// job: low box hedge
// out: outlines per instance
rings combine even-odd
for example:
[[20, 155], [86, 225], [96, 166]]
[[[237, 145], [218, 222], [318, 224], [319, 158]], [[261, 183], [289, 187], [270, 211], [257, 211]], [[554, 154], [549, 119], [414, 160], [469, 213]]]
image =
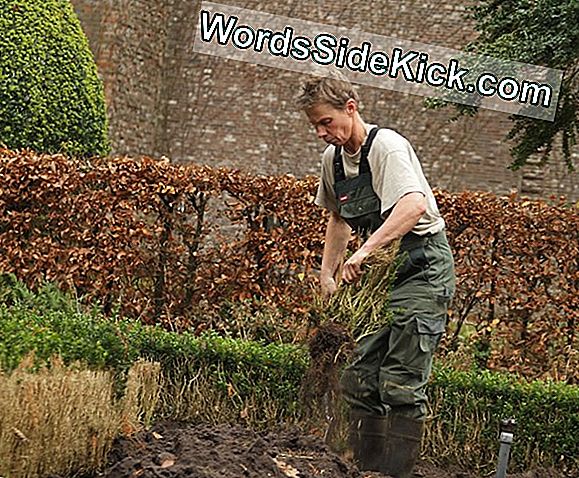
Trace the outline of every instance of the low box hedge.
[[[243, 418], [251, 405], [256, 418], [264, 410], [273, 410], [269, 418], [278, 421], [303, 417], [305, 407], [298, 400], [301, 383], [310, 362], [306, 347], [239, 340], [208, 333], [198, 336], [188, 333], [178, 334], [132, 321], [105, 319], [98, 310], [82, 311], [73, 299], [49, 284], [33, 294], [10, 276], [0, 276], [0, 367], [10, 372], [29, 352], [34, 352], [36, 364], [48, 364], [51, 356], [58, 354], [67, 362], [81, 361], [98, 368], [112, 368], [122, 375], [139, 357], [161, 362], [165, 382], [162, 415], [182, 418], [196, 416], [177, 410], [172, 395], [189, 393], [193, 382], [202, 375], [209, 399], [216, 397], [233, 410], [228, 419]], [[442, 365], [434, 369], [428, 392], [431, 399], [433, 419], [429, 423], [423, 451], [428, 458], [440, 463], [490, 469], [494, 466], [499, 446], [498, 438], [500, 419], [515, 418], [518, 424], [512, 451], [511, 470], [542, 466], [551, 466], [579, 474], [579, 387], [562, 383], [538, 381], [527, 382], [517, 377], [483, 371], [458, 371]]]
[[527, 381], [515, 375], [500, 374], [484, 370], [460, 371], [439, 365], [434, 371], [428, 393], [431, 399], [434, 417], [432, 425], [431, 439], [427, 441], [427, 453], [441, 462], [459, 463], [467, 467], [486, 465], [490, 469], [496, 462], [499, 445], [500, 422], [504, 419], [514, 418], [517, 424], [511, 451], [511, 469], [523, 470], [533, 467], [550, 467], [569, 472], [571, 476], [579, 476], [579, 387], [552, 381]]
[[[191, 333], [174, 333], [157, 326], [146, 326], [137, 321], [105, 318], [96, 308], [90, 311], [81, 310], [74, 298], [61, 292], [50, 283], [33, 293], [11, 276], [0, 276], [0, 367], [7, 371], [13, 370], [28, 354], [33, 353], [36, 366], [49, 365], [52, 356], [59, 355], [67, 363], [81, 361], [93, 367], [114, 369], [121, 377], [137, 359], [144, 358], [160, 363], [167, 383], [173, 385], [164, 389], [164, 395], [174, 393], [201, 373], [205, 382], [209, 381], [215, 392], [220, 392], [242, 405], [249, 397], [254, 401], [266, 400], [280, 403], [280, 419], [297, 413], [297, 402], [301, 380], [308, 366], [308, 355], [304, 348], [281, 344], [268, 344], [223, 337], [211, 332], [197, 336]], [[163, 415], [171, 415], [172, 411], [164, 409]]]

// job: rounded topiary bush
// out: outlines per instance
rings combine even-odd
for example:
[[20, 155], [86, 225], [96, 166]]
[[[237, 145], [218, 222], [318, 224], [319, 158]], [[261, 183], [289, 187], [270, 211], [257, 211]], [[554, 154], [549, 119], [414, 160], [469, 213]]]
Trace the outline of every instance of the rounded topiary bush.
[[72, 6], [68, 0], [1, 0], [0, 8], [0, 144], [12, 149], [30, 148], [37, 151], [51, 153], [61, 152], [77, 156], [106, 155], [110, 150], [103, 89], [90, 48]]

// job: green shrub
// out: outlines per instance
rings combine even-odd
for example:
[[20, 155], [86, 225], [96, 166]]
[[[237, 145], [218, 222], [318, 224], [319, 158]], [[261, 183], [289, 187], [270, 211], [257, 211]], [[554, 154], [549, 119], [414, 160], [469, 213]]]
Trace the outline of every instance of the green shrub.
[[11, 149], [30, 148], [37, 151], [54, 153], [61, 152], [77, 156], [106, 155], [109, 151], [109, 146], [103, 89], [89, 45], [69, 0], [5, 0], [0, 3], [0, 107], [0, 143]]
[[40, 288], [37, 293], [33, 293], [9, 275], [1, 275], [0, 280], [0, 367], [5, 370], [13, 370], [27, 354], [34, 352], [36, 367], [47, 365], [55, 354], [61, 356], [66, 363], [81, 361], [98, 368], [106, 367], [121, 371], [126, 370], [138, 357], [139, 351], [125, 337], [131, 327], [140, 328], [140, 324], [125, 321], [117, 322], [104, 318], [95, 308], [91, 311], [81, 310], [75, 299], [57, 289], [54, 285], [48, 284]]
[[[165, 405], [160, 411], [163, 415], [180, 419], [202, 418], [206, 420], [234, 421], [244, 417], [250, 407], [253, 414], [251, 426], [266, 426], [283, 421], [294, 420], [300, 416], [303, 408], [299, 401], [300, 385], [308, 365], [308, 354], [304, 348], [289, 345], [271, 344], [221, 337], [213, 333], [205, 333], [198, 337], [188, 333], [180, 334], [169, 333], [157, 328], [146, 328], [141, 331], [142, 335], [139, 346], [142, 356], [161, 363], [167, 387], [163, 391], [162, 401]], [[190, 395], [199, 393], [199, 388], [205, 389], [205, 393], [212, 401], [203, 407]], [[210, 409], [217, 401], [223, 409], [218, 415]]]
[[199, 337], [189, 333], [177, 334], [158, 327], [145, 326], [136, 321], [106, 319], [97, 310], [83, 311], [74, 297], [63, 293], [51, 284], [44, 285], [34, 294], [11, 275], [1, 275], [0, 280], [0, 368], [12, 371], [28, 353], [34, 352], [36, 366], [49, 365], [51, 356], [60, 355], [66, 363], [81, 361], [98, 368], [112, 368], [121, 376], [140, 357], [160, 362], [167, 385], [163, 391], [163, 402], [169, 404], [161, 411], [164, 415], [181, 418], [190, 416], [191, 412], [174, 410], [175, 400], [171, 397], [182, 395], [181, 390], [202, 374], [206, 386], [211, 388], [211, 393], [228, 402], [226, 406], [238, 414], [249, 402], [263, 405], [274, 404], [275, 412], [271, 419], [278, 420], [299, 414], [298, 394], [302, 378], [308, 365], [308, 353], [301, 347], [239, 340], [219, 336], [214, 333], [205, 333]]
[[498, 441], [501, 419], [515, 418], [517, 426], [511, 451], [511, 469], [521, 470], [538, 466], [552, 466], [571, 473], [579, 471], [579, 387], [560, 382], [544, 381], [527, 382], [515, 376], [477, 370], [469, 372], [459, 371], [444, 367], [435, 369], [429, 389], [433, 410], [434, 420], [427, 444], [427, 455], [440, 463], [459, 463], [466, 467], [485, 467], [492, 469], [497, 461]]

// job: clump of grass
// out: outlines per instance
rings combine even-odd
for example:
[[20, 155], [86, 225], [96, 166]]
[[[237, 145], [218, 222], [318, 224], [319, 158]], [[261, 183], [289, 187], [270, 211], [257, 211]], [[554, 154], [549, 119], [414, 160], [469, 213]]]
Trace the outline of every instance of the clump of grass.
[[64, 367], [59, 360], [53, 360], [51, 368], [45, 368], [33, 374], [29, 370], [32, 364], [31, 359], [27, 359], [10, 375], [0, 374], [0, 415], [2, 419], [0, 425], [0, 474], [12, 477], [27, 476], [40, 476], [52, 473], [68, 473], [76, 469], [101, 463], [117, 429], [117, 415], [114, 408], [113, 395], [114, 384], [111, 374], [103, 371], [77, 370]]
[[371, 254], [363, 265], [365, 270], [359, 281], [349, 284], [341, 283], [337, 291], [326, 300], [316, 295], [314, 309], [320, 318], [319, 323], [331, 322], [339, 324], [349, 331], [356, 342], [363, 338], [376, 332], [386, 326], [390, 325], [393, 315], [389, 309], [390, 291], [400, 259], [397, 255], [399, 249], [400, 241], [396, 241], [387, 247], [377, 249]]
[[400, 259], [398, 255], [400, 242], [396, 241], [387, 247], [378, 249], [371, 254], [363, 265], [364, 273], [358, 282], [348, 284], [342, 283], [334, 294], [327, 299], [322, 298], [320, 294], [314, 294], [312, 313], [317, 326], [316, 333], [309, 339], [310, 366], [305, 376], [302, 387], [302, 394], [308, 413], [315, 422], [326, 421], [325, 440], [336, 451], [343, 452], [346, 434], [346, 413], [341, 398], [339, 375], [343, 365], [347, 362], [354, 348], [355, 343], [389, 325], [394, 317], [389, 307], [390, 301], [390, 291]]
[[63, 475], [94, 470], [103, 464], [114, 437], [120, 432], [123, 421], [136, 425], [139, 417], [150, 417], [155, 403], [154, 397], [158, 394], [158, 380], [154, 377], [159, 370], [158, 364], [137, 364], [130, 370], [126, 399], [115, 400], [115, 381], [112, 372], [90, 370], [78, 364], [67, 366], [58, 358], [52, 359], [50, 366], [34, 371], [34, 359], [29, 355], [11, 374], [0, 372], [0, 468], [0, 476], [8, 476], [12, 478], [45, 476], [53, 474]]
[[157, 409], [160, 398], [162, 377], [160, 364], [156, 362], [150, 362], [139, 359], [128, 371], [124, 397], [121, 402], [121, 418], [122, 430], [125, 435], [139, 429], [143, 425], [148, 428], [152, 423], [154, 414]]

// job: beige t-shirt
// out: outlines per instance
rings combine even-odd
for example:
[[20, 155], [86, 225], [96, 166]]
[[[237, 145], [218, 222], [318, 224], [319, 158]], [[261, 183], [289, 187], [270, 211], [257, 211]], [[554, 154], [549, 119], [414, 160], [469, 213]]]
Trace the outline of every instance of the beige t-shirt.
[[[445, 228], [445, 223], [439, 212], [433, 193], [424, 175], [419, 161], [410, 143], [401, 135], [391, 129], [380, 129], [377, 134], [370, 149], [368, 157], [372, 178], [373, 189], [381, 200], [381, 212], [383, 217], [387, 217], [396, 203], [406, 194], [413, 192], [420, 192], [427, 198], [427, 210], [411, 231], [420, 235], [438, 232]], [[334, 190], [334, 178], [333, 161], [335, 149], [334, 145], [329, 145], [324, 152], [322, 158], [322, 175], [317, 194], [315, 204], [331, 211], [338, 212], [338, 208]], [[355, 155], [350, 155], [342, 149], [342, 155], [346, 178], [357, 176], [361, 153], [360, 149]], [[367, 134], [375, 125], [365, 124]]]

